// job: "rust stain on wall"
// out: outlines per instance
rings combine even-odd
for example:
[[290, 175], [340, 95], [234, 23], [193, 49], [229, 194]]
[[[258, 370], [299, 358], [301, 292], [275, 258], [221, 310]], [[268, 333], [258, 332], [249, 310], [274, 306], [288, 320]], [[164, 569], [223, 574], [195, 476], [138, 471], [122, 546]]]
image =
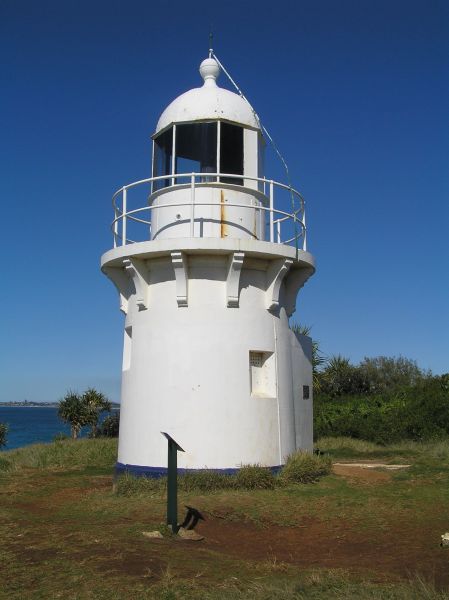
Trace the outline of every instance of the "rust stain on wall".
[[220, 190], [220, 230], [221, 238], [226, 237], [227, 235], [226, 218], [225, 201], [224, 194], [224, 190]]

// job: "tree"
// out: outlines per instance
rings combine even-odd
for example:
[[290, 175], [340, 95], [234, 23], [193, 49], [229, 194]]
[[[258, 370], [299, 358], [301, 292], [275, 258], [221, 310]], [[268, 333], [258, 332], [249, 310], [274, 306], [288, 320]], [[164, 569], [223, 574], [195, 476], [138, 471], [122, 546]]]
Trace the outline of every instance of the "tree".
[[7, 441], [7, 436], [8, 428], [7, 424], [1, 423], [0, 424], [0, 448], [6, 445]]
[[101, 424], [99, 431], [99, 435], [107, 437], [118, 437], [119, 433], [120, 411], [116, 411], [115, 413], [106, 417]]
[[77, 438], [82, 427], [90, 424], [91, 416], [87, 404], [79, 394], [73, 391], [68, 391], [62, 400], [59, 401], [58, 416], [66, 423], [70, 424], [71, 430], [71, 436], [73, 439]]
[[92, 388], [88, 388], [82, 395], [82, 402], [85, 403], [88, 414], [88, 423], [91, 427], [91, 437], [95, 438], [97, 436], [98, 420], [101, 412], [111, 412], [111, 404], [104, 394]]
[[395, 357], [378, 356], [373, 358], [365, 357], [358, 367], [360, 373], [367, 383], [370, 394], [389, 392], [399, 390], [416, 385], [425, 379], [431, 377], [431, 372], [424, 371], [417, 366], [416, 362], [401, 356]]
[[363, 394], [367, 392], [369, 388], [364, 376], [359, 367], [352, 365], [349, 359], [340, 355], [335, 355], [330, 357], [327, 362], [326, 367], [320, 375], [321, 391], [329, 396], [334, 397], [345, 395]]

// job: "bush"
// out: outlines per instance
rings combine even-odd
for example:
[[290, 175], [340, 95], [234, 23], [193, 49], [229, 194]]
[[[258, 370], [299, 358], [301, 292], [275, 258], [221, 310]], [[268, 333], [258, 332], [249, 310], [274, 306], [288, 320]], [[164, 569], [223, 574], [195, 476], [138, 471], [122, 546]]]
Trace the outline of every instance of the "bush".
[[120, 411], [113, 414], [106, 417], [101, 424], [99, 430], [99, 435], [106, 437], [118, 437], [119, 435]]
[[0, 424], [0, 448], [6, 445], [7, 441], [7, 436], [8, 428], [7, 424], [1, 423]]
[[289, 456], [286, 463], [279, 476], [281, 482], [285, 484], [296, 483], [312, 483], [316, 481], [322, 476], [327, 475], [331, 472], [332, 464], [331, 458], [327, 456], [317, 456], [308, 452], [296, 452]]
[[268, 468], [256, 464], [254, 465], [243, 465], [235, 476], [235, 484], [237, 488], [250, 490], [257, 489], [273, 489], [276, 484], [276, 479], [271, 470]]
[[53, 440], [54, 442], [58, 442], [63, 441], [69, 439], [69, 436], [66, 434], [62, 432], [59, 432], [53, 436]]
[[449, 394], [445, 387], [445, 376], [423, 379], [414, 385], [394, 393], [371, 396], [352, 396], [348, 395], [337, 398], [322, 394], [317, 395], [315, 405], [314, 433], [316, 437], [335, 436], [345, 436], [374, 442], [380, 444], [387, 444], [406, 439], [420, 441], [441, 438], [449, 434]]

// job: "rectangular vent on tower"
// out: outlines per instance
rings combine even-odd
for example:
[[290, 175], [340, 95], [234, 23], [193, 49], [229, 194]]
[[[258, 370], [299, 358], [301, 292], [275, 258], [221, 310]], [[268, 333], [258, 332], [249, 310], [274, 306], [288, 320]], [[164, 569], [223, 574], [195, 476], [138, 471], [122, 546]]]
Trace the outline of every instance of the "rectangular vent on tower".
[[276, 397], [275, 355], [271, 352], [251, 351], [249, 353], [250, 383], [251, 395], [257, 397]]

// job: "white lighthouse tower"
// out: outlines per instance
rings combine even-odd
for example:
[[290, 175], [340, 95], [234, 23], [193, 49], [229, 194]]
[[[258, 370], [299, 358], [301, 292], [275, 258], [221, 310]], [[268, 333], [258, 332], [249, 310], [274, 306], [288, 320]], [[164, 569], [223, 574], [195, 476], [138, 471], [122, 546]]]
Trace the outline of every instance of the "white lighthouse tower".
[[312, 449], [312, 372], [310, 339], [290, 331], [288, 319], [295, 310], [297, 292], [314, 272], [314, 259], [306, 250], [304, 203], [301, 195], [289, 186], [265, 178], [263, 170], [264, 141], [259, 119], [243, 97], [216, 85], [220, 69], [214, 57], [202, 61], [200, 71], [204, 84], [179, 96], [162, 113], [153, 136], [152, 177], [123, 186], [114, 196], [113, 248], [102, 256], [102, 270], [118, 288], [121, 309], [125, 314], [118, 471], [158, 476], [166, 471], [166, 441], [160, 432], [168, 432], [186, 451], [178, 456], [180, 469], [212, 468], [231, 472], [246, 463], [278, 468], [295, 449]]

